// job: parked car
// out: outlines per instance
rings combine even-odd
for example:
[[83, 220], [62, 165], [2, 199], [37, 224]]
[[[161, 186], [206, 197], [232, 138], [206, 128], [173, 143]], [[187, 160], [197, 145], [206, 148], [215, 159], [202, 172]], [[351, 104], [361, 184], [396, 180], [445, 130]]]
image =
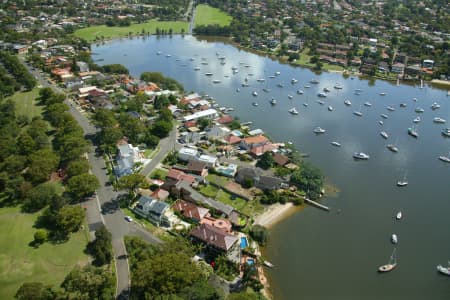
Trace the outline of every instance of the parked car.
[[128, 216], [125, 216], [125, 220], [129, 222], [132, 222], [133, 221], [132, 217]]

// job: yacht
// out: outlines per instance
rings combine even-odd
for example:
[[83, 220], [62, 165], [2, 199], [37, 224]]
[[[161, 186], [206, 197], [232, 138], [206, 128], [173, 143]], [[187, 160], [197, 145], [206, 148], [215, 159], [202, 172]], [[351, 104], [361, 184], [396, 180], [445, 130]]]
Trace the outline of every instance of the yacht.
[[272, 98], [270, 102], [271, 105], [276, 105], [277, 101], [275, 98]]
[[402, 218], [402, 213], [400, 210], [398, 213], [397, 211], [396, 218], [397, 220], [401, 220]]
[[343, 89], [343, 86], [338, 83], [333, 87], [336, 89]]
[[398, 242], [398, 238], [396, 234], [395, 233], [391, 235], [391, 241], [393, 244], [397, 244]]
[[319, 81], [316, 79], [311, 79], [310, 82], [312, 84], [319, 84]]
[[348, 99], [344, 101], [344, 104], [348, 106], [352, 106], [350, 105], [352, 104], [350, 100], [348, 100]]
[[396, 267], [397, 263], [395, 253], [396, 249], [394, 248], [393, 252], [388, 263], [379, 267], [378, 270], [380, 272], [387, 272], [391, 271]]
[[317, 100], [317, 103], [321, 104], [319, 105], [324, 105], [325, 102], [321, 100]]
[[328, 106], [328, 110], [331, 111], [333, 111], [333, 107], [332, 106]]
[[331, 145], [338, 147], [342, 146], [341, 145], [341, 144], [335, 141], [331, 142]]
[[448, 156], [439, 156], [439, 160], [444, 161], [442, 162], [450, 163], [450, 157]]
[[319, 94], [318, 92], [318, 97], [322, 97], [323, 98], [327, 97], [327, 95], [325, 93], [321, 92]]
[[444, 128], [446, 129], [442, 129], [442, 132], [441, 130], [442, 135], [446, 137], [450, 137], [450, 128]]
[[357, 159], [363, 160], [367, 160], [371, 157], [370, 156], [362, 152], [355, 152], [353, 155], [354, 158]]
[[404, 187], [408, 185], [408, 181], [403, 181], [405, 180], [401, 181], [397, 181], [397, 186], [400, 187]]
[[379, 93], [380, 96], [385, 96], [387, 94], [384, 92]]
[[354, 111], [353, 114], [357, 116], [362, 117], [363, 116], [362, 112], [358, 111]]
[[204, 61], [202, 61], [201, 64], [204, 65], [208, 65], [208, 62]]
[[269, 91], [271, 90], [267, 88], [263, 88], [262, 90], [267, 93], [271, 92]]
[[195, 72], [196, 71], [200, 70], [200, 68], [201, 67], [197, 66], [195, 67], [194, 68]]
[[208, 72], [204, 74], [207, 76], [211, 76], [214, 74], [210, 72]]
[[402, 108], [404, 108], [408, 105], [405, 103], [400, 103], [400, 105], [398, 105]]
[[450, 262], [448, 267], [443, 267], [442, 265], [438, 265], [437, 268], [438, 271], [443, 274], [446, 275], [450, 276]]
[[412, 121], [415, 123], [419, 123], [421, 120], [422, 119], [418, 116]]
[[434, 124], [435, 123], [443, 124], [446, 123], [446, 120], [442, 118], [438, 117], [435, 117], [433, 120]]
[[172, 56], [169, 54], [166, 55], [167, 59], [168, 58]]
[[307, 84], [303, 86], [306, 88], [310, 88], [311, 86]]
[[306, 107], [308, 106], [308, 103], [304, 102], [306, 103], [303, 103], [303, 106]]
[[320, 127], [315, 127], [317, 128], [314, 128], [313, 132], [317, 134], [321, 134], [326, 132], [326, 130]]
[[435, 110], [441, 107], [440, 106], [438, 103], [434, 102], [431, 106], [432, 111], [433, 110]]
[[305, 93], [304, 92], [303, 90], [297, 90], [297, 94], [301, 95]]
[[258, 103], [256, 102], [252, 102], [252, 105], [256, 107], [257, 105], [258, 107]]
[[212, 82], [216, 84], [221, 83], [221, 80], [216, 79], [212, 81]]
[[329, 88], [325, 87], [324, 89], [323, 87], [323, 91], [327, 93], [331, 91]]
[[408, 134], [412, 136], [413, 137], [418, 138], [418, 134], [416, 130], [414, 128], [410, 127], [409, 129], [408, 127]]
[[371, 107], [373, 105], [369, 102], [365, 102], [364, 105], [368, 107]]
[[415, 111], [417, 113], [423, 113], [424, 111], [424, 109], [422, 108], [416, 108]]
[[254, 92], [253, 90], [252, 95], [256, 97], [257, 95], [258, 97], [258, 94], [255, 90]]
[[294, 84], [298, 82], [298, 80], [294, 78], [291, 79], [291, 84]]
[[378, 121], [379, 125], [384, 125], [384, 122], [381, 120]]
[[289, 113], [294, 114], [292, 115], [297, 115], [299, 113], [294, 106], [293, 108], [289, 109]]
[[288, 98], [291, 99], [294, 97], [292, 95], [288, 95]]
[[278, 83], [277, 86], [281, 88], [285, 87], [284, 86], [282, 83]]
[[390, 111], [395, 111], [395, 108], [391, 106], [387, 106], [386, 109]]
[[263, 82], [266, 80], [263, 78], [259, 78], [258, 77], [257, 82]]
[[276, 76], [277, 76], [281, 74], [282, 73], [278, 71], [274, 73]]
[[381, 114], [380, 116], [385, 119], [386, 119], [389, 117], [385, 114]]
[[275, 78], [275, 75], [271, 75], [267, 77], [270, 78], [272, 79]]
[[383, 138], [388, 139], [388, 135], [385, 131], [381, 131], [380, 134]]
[[245, 87], [249, 87], [249, 84], [245, 82], [240, 84], [242, 85], [240, 86]]
[[389, 144], [387, 145], [387, 149], [389, 149], [391, 151], [396, 153], [397, 151], [398, 153], [398, 149], [395, 145], [391, 144]]

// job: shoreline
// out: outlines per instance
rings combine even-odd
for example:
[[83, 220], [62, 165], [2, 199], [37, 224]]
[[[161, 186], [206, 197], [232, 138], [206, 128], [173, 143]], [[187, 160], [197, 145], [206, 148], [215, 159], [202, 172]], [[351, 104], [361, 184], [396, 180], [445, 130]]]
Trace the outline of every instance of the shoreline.
[[271, 205], [262, 213], [256, 216], [253, 225], [260, 225], [269, 228], [290, 216], [299, 210], [294, 208], [303, 208], [303, 205], [295, 206], [293, 203], [289, 202], [285, 204], [276, 203]]

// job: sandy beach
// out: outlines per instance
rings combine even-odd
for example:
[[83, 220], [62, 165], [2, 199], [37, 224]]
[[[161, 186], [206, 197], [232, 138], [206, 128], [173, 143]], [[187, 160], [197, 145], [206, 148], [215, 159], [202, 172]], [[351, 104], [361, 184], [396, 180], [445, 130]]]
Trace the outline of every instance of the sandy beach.
[[267, 227], [269, 227], [273, 225], [282, 220], [282, 219], [296, 211], [294, 208], [294, 204], [290, 203], [283, 204], [277, 203], [276, 203], [267, 208], [264, 212], [256, 217], [255, 220], [254, 224], [258, 224]]

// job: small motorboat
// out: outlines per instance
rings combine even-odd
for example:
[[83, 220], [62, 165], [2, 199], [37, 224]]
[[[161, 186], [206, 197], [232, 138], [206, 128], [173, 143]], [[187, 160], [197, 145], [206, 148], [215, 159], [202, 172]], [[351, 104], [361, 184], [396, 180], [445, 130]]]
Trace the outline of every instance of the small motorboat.
[[194, 68], [195, 72], [196, 71], [200, 70], [200, 68], [201, 67], [197, 66], [195, 67]]
[[290, 99], [293, 99], [293, 96], [292, 95], [288, 95], [289, 100]]
[[393, 244], [397, 244], [398, 242], [398, 238], [396, 234], [395, 233], [391, 235], [391, 241]]
[[417, 113], [423, 113], [424, 111], [424, 109], [419, 107], [420, 108], [416, 108], [415, 111]]
[[318, 97], [322, 97], [323, 98], [327, 97], [327, 95], [325, 93], [321, 92], [319, 94], [318, 92]]
[[383, 125], [385, 123], [381, 120], [380, 119], [378, 123], [381, 125]]
[[332, 144], [331, 145], [338, 147], [339, 147], [342, 145], [338, 142], [334, 141], [330, 143]]
[[276, 85], [280, 88], [283, 88], [284, 86], [284, 84], [283, 83], [279, 83]]
[[362, 112], [358, 111], [354, 111], [353, 114], [360, 117], [363, 115]]
[[281, 74], [282, 73], [278, 71], [274, 73], [276, 77], [277, 76]]
[[397, 186], [400, 187], [404, 187], [408, 185], [408, 181], [404, 180], [400, 180], [402, 181], [397, 181]]
[[391, 106], [387, 106], [386, 109], [390, 111], [395, 111], [395, 108]]
[[210, 72], [207, 72], [206, 74], [205, 72], [205, 76], [211, 76], [214, 74]]
[[216, 79], [212, 81], [212, 82], [216, 84], [221, 83], [221, 80]]
[[276, 105], [277, 101], [275, 98], [272, 98], [270, 102], [271, 105]]
[[253, 90], [252, 95], [256, 97], [257, 95], [258, 97], [258, 94], [255, 90], [254, 92]]
[[422, 119], [418, 116], [412, 121], [415, 123], [419, 123], [421, 120]]
[[240, 89], [238, 88], [237, 87], [236, 92], [240, 92]]
[[391, 255], [388, 263], [379, 267], [378, 270], [380, 272], [388, 272], [392, 270], [396, 267], [397, 263], [396, 258], [396, 250], [395, 247]]
[[400, 106], [402, 108], [408, 107], [407, 106], [407, 104], [405, 103], [400, 103], [399, 107]]
[[444, 161], [442, 162], [450, 163], [450, 157], [448, 156], [439, 156], [439, 160]]
[[380, 134], [383, 138], [388, 139], [389, 136], [388, 135], [385, 131], [381, 131]]
[[294, 106], [293, 108], [289, 109], [289, 113], [293, 114], [294, 115], [298, 115], [299, 113]]
[[297, 90], [296, 93], [300, 95], [304, 94], [304, 91], [302, 90]]
[[442, 129], [441, 134], [446, 137], [450, 137], [450, 128], [444, 128], [446, 129]]
[[328, 106], [328, 110], [331, 111], [333, 111], [333, 107], [332, 106]]
[[320, 127], [315, 127], [317, 128], [314, 128], [313, 132], [317, 134], [321, 134], [326, 132], [326, 130]]
[[402, 212], [400, 211], [398, 212], [397, 212], [396, 216], [396, 220], [401, 220], [402, 218]]
[[295, 84], [299, 81], [297, 79], [293, 78], [291, 80], [291, 84]]
[[450, 276], [450, 261], [448, 267], [443, 267], [442, 265], [438, 265], [437, 268], [438, 272], [442, 273], [442, 274]]
[[355, 152], [353, 155], [353, 157], [356, 159], [363, 160], [367, 160], [371, 157], [370, 156], [362, 152]]
[[385, 119], [386, 119], [389, 117], [385, 114], [381, 114], [380, 116]]
[[373, 105], [369, 102], [365, 102], [364, 105], [368, 107], [371, 107]]
[[435, 117], [433, 120], [434, 123], [442, 124], [446, 123], [446, 120], [442, 118], [438, 117]]
[[252, 102], [252, 105], [256, 107], [256, 106], [260, 105], [256, 102]]
[[387, 94], [384, 92], [379, 93], [380, 96], [385, 96]]
[[311, 79], [310, 82], [312, 84], [319, 84], [319, 81], [316, 79]]
[[408, 128], [408, 134], [415, 138], [418, 138], [418, 133], [415, 129], [411, 127], [412, 128]]
[[348, 100], [348, 99], [344, 101], [344, 104], [348, 106], [352, 106], [350, 105], [352, 104], [350, 100]]
[[385, 147], [391, 151], [396, 153], [397, 151], [398, 153], [398, 148], [394, 145], [393, 144], [389, 144]]
[[432, 111], [433, 110], [435, 110], [441, 107], [440, 106], [438, 103], [434, 102], [431, 106]]
[[322, 89], [324, 90], [323, 91], [327, 93], [332, 91], [328, 88], [326, 87]]
[[321, 100], [319, 100], [315, 101], [321, 105], [324, 105], [325, 103], [325, 102]]
[[[258, 77], [257, 82], [263, 82], [266, 80], [263, 78], [259, 78]], [[249, 75], [250, 75], [250, 74], [249, 73]]]
[[338, 89], [343, 89], [343, 86], [341, 84], [337, 83], [336, 83], [334, 87], [334, 88], [340, 90]]
[[271, 92], [269, 91], [271, 90], [267, 88], [263, 88], [262, 90], [267, 93]]

